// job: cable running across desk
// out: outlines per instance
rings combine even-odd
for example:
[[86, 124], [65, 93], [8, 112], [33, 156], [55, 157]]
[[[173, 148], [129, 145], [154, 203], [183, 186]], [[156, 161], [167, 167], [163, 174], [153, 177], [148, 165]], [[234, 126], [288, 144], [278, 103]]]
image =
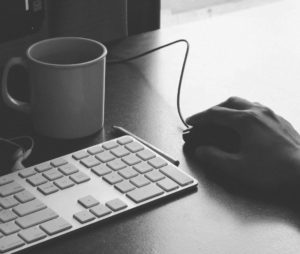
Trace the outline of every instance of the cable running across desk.
[[182, 83], [185, 68], [187, 59], [189, 52], [189, 43], [187, 40], [183, 39], [179, 39], [179, 40], [174, 41], [155, 48], [137, 55], [127, 58], [119, 60], [111, 60], [106, 63], [111, 64], [121, 64], [130, 61], [134, 60], [152, 53], [166, 47], [179, 43], [185, 43], [186, 47], [185, 55], [184, 58], [182, 66], [178, 85], [177, 94], [177, 109], [180, 119], [184, 125], [188, 128], [189, 127], [182, 115], [180, 104], [180, 98]]

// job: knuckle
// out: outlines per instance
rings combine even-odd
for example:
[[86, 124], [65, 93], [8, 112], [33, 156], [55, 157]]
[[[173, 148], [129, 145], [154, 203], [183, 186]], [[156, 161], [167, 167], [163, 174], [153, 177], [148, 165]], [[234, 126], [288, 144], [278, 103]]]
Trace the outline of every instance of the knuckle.
[[240, 99], [240, 98], [236, 96], [232, 96], [228, 98], [226, 102], [230, 104], [234, 104], [238, 102]]
[[275, 115], [273, 111], [269, 108], [265, 106], [261, 106], [263, 107], [260, 107], [260, 112], [264, 115], [272, 116], [273, 117]]
[[245, 110], [241, 117], [242, 117], [243, 121], [252, 122], [254, 122], [255, 120], [255, 122], [259, 120], [259, 117], [257, 112], [253, 110]]
[[278, 120], [278, 118], [274, 111], [268, 107], [265, 106], [261, 104], [256, 104], [256, 106], [254, 110], [256, 110], [258, 113], [262, 118], [267, 116], [268, 117], [269, 117], [275, 120]]

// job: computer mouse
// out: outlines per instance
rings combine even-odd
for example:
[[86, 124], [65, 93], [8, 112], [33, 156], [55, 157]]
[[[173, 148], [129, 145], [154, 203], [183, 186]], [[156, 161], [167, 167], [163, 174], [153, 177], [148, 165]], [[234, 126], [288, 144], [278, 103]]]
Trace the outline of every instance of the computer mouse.
[[213, 146], [230, 153], [237, 153], [240, 149], [240, 145], [241, 141], [240, 136], [237, 131], [234, 130], [225, 126], [214, 124], [208, 124], [200, 126], [196, 126], [186, 130], [183, 133], [183, 138], [185, 142], [185, 149], [189, 151], [193, 151], [196, 147], [201, 146]]

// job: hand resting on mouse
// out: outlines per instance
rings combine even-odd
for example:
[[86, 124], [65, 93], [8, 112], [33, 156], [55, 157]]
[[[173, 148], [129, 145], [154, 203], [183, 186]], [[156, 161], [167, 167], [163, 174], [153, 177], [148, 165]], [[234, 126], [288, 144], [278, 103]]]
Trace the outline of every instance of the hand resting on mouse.
[[[244, 99], [236, 97], [231, 97], [226, 101], [203, 112], [194, 115], [187, 119], [187, 123], [192, 126], [191, 132], [184, 134], [185, 144], [193, 143], [192, 148], [192, 152], [197, 160], [210, 168], [214, 168], [232, 179], [257, 190], [272, 193], [276, 192], [288, 186], [293, 188], [300, 185], [300, 136], [290, 123], [280, 116], [276, 114], [270, 109], [258, 103], [252, 103]], [[209, 130], [208, 134], [214, 132], [214, 137], [219, 136], [220, 141], [215, 138], [210, 138], [200, 132]], [[228, 148], [225, 144], [229, 142], [233, 143]]]

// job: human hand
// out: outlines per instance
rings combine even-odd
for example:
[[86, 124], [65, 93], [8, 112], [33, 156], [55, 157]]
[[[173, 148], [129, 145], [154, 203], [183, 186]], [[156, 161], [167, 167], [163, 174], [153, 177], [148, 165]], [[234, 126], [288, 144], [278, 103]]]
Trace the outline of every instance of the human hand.
[[231, 97], [226, 101], [205, 111], [192, 116], [187, 119], [187, 123], [193, 127], [190, 133], [185, 135], [186, 143], [189, 143], [189, 136], [197, 137], [197, 132], [201, 132], [201, 127], [209, 125], [223, 127], [236, 133], [239, 137], [239, 141], [238, 150], [230, 151], [221, 148], [213, 144], [201, 144], [201, 140], [198, 140], [198, 145], [194, 146], [193, 152], [197, 160], [204, 164], [221, 172], [244, 185], [247, 185], [258, 190], [270, 193], [277, 192], [284, 188], [300, 186], [300, 136], [290, 123], [280, 116], [276, 115], [272, 110], [258, 103], [252, 103], [244, 99], [236, 97]]

